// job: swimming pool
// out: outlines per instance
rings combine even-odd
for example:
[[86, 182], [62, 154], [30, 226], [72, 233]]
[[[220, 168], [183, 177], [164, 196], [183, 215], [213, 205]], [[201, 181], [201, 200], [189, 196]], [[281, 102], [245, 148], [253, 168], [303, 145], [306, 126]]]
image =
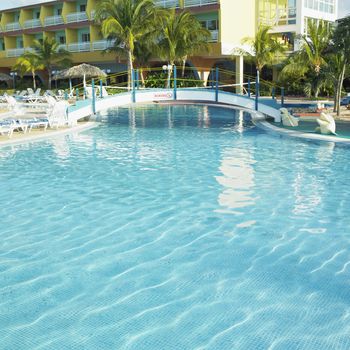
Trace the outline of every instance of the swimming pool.
[[104, 125], [86, 132], [22, 146], [0, 149], [1, 204], [0, 243], [0, 349], [132, 349], [143, 350], [234, 349], [350, 349], [350, 254], [349, 148], [328, 143], [303, 142], [262, 131], [252, 125], [248, 114], [223, 108], [200, 106], [165, 106], [157, 105], [111, 111]]

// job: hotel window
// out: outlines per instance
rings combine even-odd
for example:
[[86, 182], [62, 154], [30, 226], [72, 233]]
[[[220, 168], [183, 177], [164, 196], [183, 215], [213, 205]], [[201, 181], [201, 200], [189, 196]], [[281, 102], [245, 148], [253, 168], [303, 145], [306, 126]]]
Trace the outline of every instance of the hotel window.
[[210, 31], [217, 31], [218, 29], [218, 20], [214, 19], [216, 20], [212, 20], [200, 21], [200, 22], [203, 28], [205, 28]]
[[82, 42], [90, 42], [90, 33], [83, 33], [81, 36]]
[[334, 14], [335, 12], [335, 0], [304, 0], [304, 6], [309, 9], [315, 10], [321, 12]]
[[66, 39], [64, 35], [60, 35], [58, 38], [58, 42], [63, 45], [64, 44], [66, 43]]
[[85, 4], [81, 4], [79, 8], [80, 8], [80, 12], [86, 12], [86, 5]]
[[62, 14], [62, 8], [60, 8], [56, 10], [56, 12], [57, 16], [61, 16]]

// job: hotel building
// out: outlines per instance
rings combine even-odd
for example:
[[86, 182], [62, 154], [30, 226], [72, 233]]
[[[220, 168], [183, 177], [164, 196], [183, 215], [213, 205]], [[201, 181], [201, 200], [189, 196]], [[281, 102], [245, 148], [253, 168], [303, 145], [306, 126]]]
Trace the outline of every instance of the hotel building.
[[[168, 8], [186, 9], [195, 15], [198, 19], [211, 33], [210, 53], [196, 57], [191, 57], [189, 63], [195, 67], [201, 67], [199, 72], [205, 80], [211, 68], [220, 62], [231, 62], [238, 76], [242, 77], [244, 68], [243, 57], [237, 55], [238, 49], [250, 49], [242, 44], [242, 39], [254, 36], [259, 23], [272, 26], [271, 33], [288, 46], [291, 51], [298, 48], [298, 43], [294, 39], [297, 34], [307, 33], [308, 23], [312, 21], [324, 20], [330, 22], [337, 21], [337, 0], [154, 0], [157, 6]], [[125, 70], [125, 64], [117, 62], [114, 54], [101, 54], [110, 45], [103, 37], [99, 27], [94, 21], [94, 13], [98, 0], [57, 0], [34, 5], [9, 9], [0, 12], [0, 71], [9, 72], [17, 57], [30, 48], [35, 39], [40, 40], [46, 37], [55, 38], [62, 46], [72, 53], [72, 57], [74, 64], [84, 62], [97, 65], [112, 72]]]

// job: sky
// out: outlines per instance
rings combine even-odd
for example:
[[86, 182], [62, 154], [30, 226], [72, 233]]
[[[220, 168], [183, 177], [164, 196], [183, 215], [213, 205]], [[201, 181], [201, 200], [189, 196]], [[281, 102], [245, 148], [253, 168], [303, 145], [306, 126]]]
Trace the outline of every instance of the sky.
[[[0, 0], [0, 10], [2, 10], [8, 8], [13, 8], [20, 5], [30, 5], [39, 3], [48, 2], [48, 0], [11, 0], [13, 1], [5, 0]], [[350, 0], [339, 0], [339, 17], [342, 17], [346, 15], [346, 14], [350, 14]]]

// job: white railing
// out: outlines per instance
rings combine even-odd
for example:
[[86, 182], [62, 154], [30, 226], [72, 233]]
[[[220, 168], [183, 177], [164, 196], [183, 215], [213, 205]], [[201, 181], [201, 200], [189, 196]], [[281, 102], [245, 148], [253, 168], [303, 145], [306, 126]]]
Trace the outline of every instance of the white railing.
[[78, 43], [71, 43], [67, 45], [68, 51], [73, 52], [86, 52], [90, 51], [90, 42], [82, 42]]
[[77, 22], [86, 21], [88, 20], [88, 17], [86, 12], [74, 12], [76, 13], [71, 13], [67, 15], [66, 20], [67, 18], [67, 23]]
[[56, 15], [54, 16], [49, 16], [44, 19], [44, 26], [48, 26], [59, 25], [64, 23], [63, 18], [61, 15]]
[[219, 2], [219, 0], [185, 0], [184, 3], [184, 7], [190, 7], [201, 6], [214, 4], [218, 4]]
[[178, 8], [180, 7], [179, 0], [157, 0], [156, 2], [155, 0], [155, 5], [159, 7], [168, 8]]
[[217, 42], [218, 40], [218, 34], [219, 34], [218, 30], [212, 30], [211, 32], [210, 30], [211, 38], [211, 42]]
[[268, 11], [264, 11], [260, 12], [259, 17], [259, 22], [263, 24], [271, 26], [287, 25], [296, 24], [297, 8], [291, 7], [289, 8], [279, 8], [277, 9], [273, 12]]
[[95, 51], [105, 50], [114, 46], [114, 41], [104, 40], [100, 40], [98, 41], [94, 41], [92, 44], [92, 50]]
[[20, 24], [17, 22], [14, 22], [6, 24], [5, 29], [5, 31], [13, 31], [20, 30], [21, 28]]
[[41, 23], [40, 19], [30, 19], [32, 20], [28, 20], [24, 22], [24, 27], [25, 29], [41, 27]]
[[21, 56], [24, 52], [32, 51], [32, 49], [30, 48], [16, 48], [14, 49], [10, 49], [6, 50], [6, 56], [9, 57], [17, 57]]
[[60, 44], [57, 48], [57, 50], [61, 50], [62, 49], [67, 50], [67, 44]]

